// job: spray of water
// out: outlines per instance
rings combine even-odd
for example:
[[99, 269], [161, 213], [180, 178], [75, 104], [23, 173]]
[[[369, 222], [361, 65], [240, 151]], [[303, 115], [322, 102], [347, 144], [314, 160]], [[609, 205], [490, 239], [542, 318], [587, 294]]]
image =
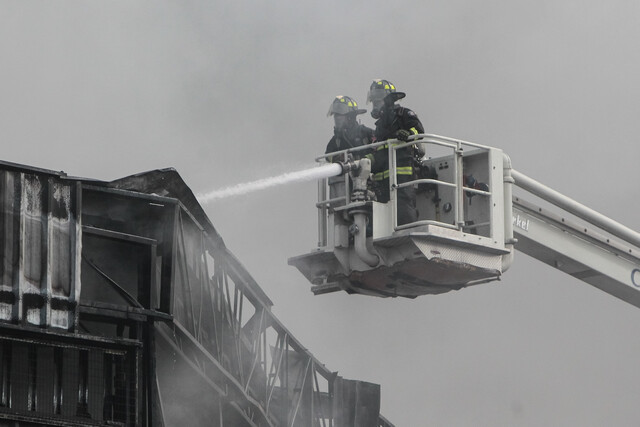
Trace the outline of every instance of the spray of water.
[[279, 185], [296, 182], [320, 179], [342, 174], [342, 167], [338, 164], [332, 164], [334, 163], [287, 173], [250, 182], [238, 184], [225, 188], [212, 191], [208, 193], [195, 195], [200, 203], [204, 204], [216, 200], [232, 196], [241, 195]]

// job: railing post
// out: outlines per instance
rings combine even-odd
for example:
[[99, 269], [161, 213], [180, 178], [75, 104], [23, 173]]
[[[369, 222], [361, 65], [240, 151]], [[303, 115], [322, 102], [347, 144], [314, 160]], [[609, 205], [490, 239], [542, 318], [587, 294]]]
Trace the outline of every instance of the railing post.
[[[344, 179], [345, 199], [345, 204], [347, 205], [351, 203], [351, 195], [350, 174], [348, 173], [344, 173], [343, 175]], [[344, 152], [343, 162], [346, 163], [349, 161], [349, 152]]]
[[397, 184], [396, 161], [396, 150], [394, 146], [389, 142], [387, 147], [389, 158], [388, 162], [389, 164], [389, 189], [390, 201], [392, 205], [393, 230], [395, 231], [398, 226], [398, 222], [397, 218], [398, 214], [397, 204], [398, 200], [397, 193]]
[[463, 179], [463, 151], [460, 142], [454, 152], [455, 160], [456, 200], [455, 213], [456, 223], [459, 229], [462, 229], [465, 223], [464, 216], [464, 202]]
[[318, 247], [323, 247], [327, 245], [327, 210], [326, 206], [323, 202], [327, 199], [327, 178], [318, 180]]

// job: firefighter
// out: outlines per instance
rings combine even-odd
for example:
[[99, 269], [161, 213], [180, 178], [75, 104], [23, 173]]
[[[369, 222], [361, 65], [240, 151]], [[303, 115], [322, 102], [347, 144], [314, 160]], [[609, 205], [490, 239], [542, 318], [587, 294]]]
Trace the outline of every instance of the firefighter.
[[[402, 92], [398, 92], [393, 84], [386, 80], [378, 79], [373, 81], [368, 92], [367, 101], [374, 105], [370, 115], [376, 119], [374, 137], [376, 142], [394, 139], [399, 140], [391, 144], [398, 145], [407, 142], [411, 136], [424, 133], [424, 129], [422, 124], [415, 113], [409, 109], [395, 103], [407, 95]], [[366, 155], [371, 159], [373, 178], [376, 185], [377, 201], [385, 203], [390, 200], [389, 176], [389, 160], [388, 145], [377, 146], [374, 153]], [[421, 147], [414, 144], [396, 151], [396, 171], [398, 184], [404, 183], [414, 179], [414, 160], [424, 155]], [[415, 189], [411, 186], [397, 189], [397, 220], [398, 226], [417, 221], [417, 214], [415, 198]]]
[[[357, 122], [356, 116], [360, 114], [366, 113], [366, 109], [359, 109], [357, 103], [351, 97], [339, 95], [334, 98], [327, 114], [328, 117], [333, 116], [335, 125], [334, 128], [334, 134], [327, 145], [325, 153], [331, 153], [348, 149], [372, 143], [373, 137], [373, 130]], [[341, 161], [345, 158], [341, 156], [327, 156], [328, 161]], [[353, 153], [353, 157], [356, 159], [364, 156], [363, 151]]]

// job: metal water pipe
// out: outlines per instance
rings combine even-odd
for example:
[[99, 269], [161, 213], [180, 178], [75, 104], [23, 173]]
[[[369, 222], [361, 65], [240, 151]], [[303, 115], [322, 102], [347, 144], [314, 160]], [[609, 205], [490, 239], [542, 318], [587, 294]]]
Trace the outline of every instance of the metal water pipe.
[[[375, 267], [379, 262], [379, 256], [368, 251], [367, 244], [367, 233], [368, 211], [360, 209], [354, 209], [349, 212], [353, 217], [355, 227], [353, 228], [354, 242], [354, 248], [356, 253], [361, 260], [371, 267]], [[371, 163], [369, 159], [364, 158], [357, 161], [357, 167], [351, 169], [353, 184], [353, 193], [352, 200], [365, 200], [367, 191], [367, 181], [371, 173]]]

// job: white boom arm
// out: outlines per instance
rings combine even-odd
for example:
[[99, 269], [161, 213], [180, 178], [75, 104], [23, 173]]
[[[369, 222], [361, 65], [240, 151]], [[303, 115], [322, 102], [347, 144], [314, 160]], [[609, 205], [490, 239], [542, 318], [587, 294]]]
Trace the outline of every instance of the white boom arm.
[[[515, 246], [517, 250], [590, 284], [620, 299], [640, 308], [640, 234], [616, 222], [512, 169], [512, 174], [516, 186], [598, 227], [601, 231], [572, 223], [567, 219], [517, 197], [513, 197], [513, 225], [514, 235], [518, 241]], [[613, 236], [622, 240], [616, 240]]]

